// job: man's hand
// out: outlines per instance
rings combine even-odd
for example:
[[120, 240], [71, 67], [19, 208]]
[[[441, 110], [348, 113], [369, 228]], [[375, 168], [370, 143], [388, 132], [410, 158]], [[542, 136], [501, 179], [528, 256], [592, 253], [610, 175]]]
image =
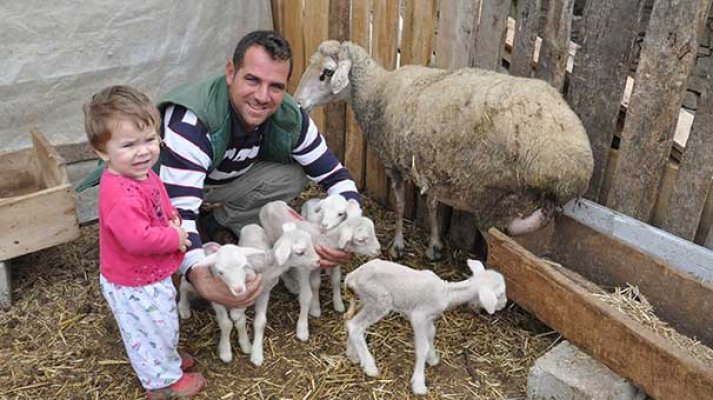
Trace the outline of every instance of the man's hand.
[[248, 279], [245, 292], [241, 293], [237, 296], [234, 296], [223, 281], [213, 276], [209, 269], [204, 267], [192, 267], [189, 273], [189, 279], [196, 292], [203, 298], [209, 301], [217, 303], [229, 308], [244, 308], [252, 305], [261, 293], [262, 289], [262, 278], [261, 274], [256, 274], [254, 278]]
[[315, 247], [316, 252], [320, 257], [320, 268], [331, 268], [338, 265], [342, 265], [351, 262], [353, 258], [353, 254], [350, 252], [331, 248], [323, 246]]

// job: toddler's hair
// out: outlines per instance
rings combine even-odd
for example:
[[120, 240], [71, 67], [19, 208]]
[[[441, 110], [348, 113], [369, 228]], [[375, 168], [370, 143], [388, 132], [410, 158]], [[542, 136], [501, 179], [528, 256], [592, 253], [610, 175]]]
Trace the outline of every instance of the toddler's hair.
[[93, 95], [92, 99], [84, 105], [85, 129], [90, 145], [96, 150], [105, 152], [105, 146], [112, 134], [112, 130], [119, 119], [124, 119], [134, 123], [137, 128], [141, 130], [148, 128], [159, 130], [160, 126], [160, 116], [158, 110], [146, 95], [131, 87], [123, 85], [118, 85], [105, 88]]

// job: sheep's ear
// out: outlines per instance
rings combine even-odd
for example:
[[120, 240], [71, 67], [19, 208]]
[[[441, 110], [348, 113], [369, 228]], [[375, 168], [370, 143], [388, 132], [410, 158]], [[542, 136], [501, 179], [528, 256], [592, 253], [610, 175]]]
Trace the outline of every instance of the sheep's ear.
[[345, 227], [341, 230], [338, 243], [339, 249], [344, 249], [349, 241], [352, 240], [354, 234], [354, 230], [349, 227]]
[[349, 218], [362, 216], [362, 210], [358, 202], [354, 199], [349, 199], [347, 202], [347, 206], [346, 211], [348, 219]]
[[281, 266], [285, 264], [289, 257], [290, 256], [292, 243], [288, 240], [278, 240], [274, 246], [274, 254], [276, 263]]
[[485, 287], [481, 287], [478, 293], [479, 300], [481, 305], [485, 310], [488, 314], [492, 314], [496, 311], [497, 301], [497, 297], [492, 289]]
[[212, 253], [204, 258], [204, 259], [200, 261], [195, 264], [196, 267], [213, 267], [215, 264], [217, 256], [217, 253]]
[[485, 268], [482, 262], [477, 260], [469, 259], [468, 258], [467, 263], [468, 267], [470, 268], [474, 275], [481, 273], [485, 271]]
[[338, 63], [333, 75], [330, 81], [330, 87], [333, 94], [337, 94], [347, 87], [349, 83], [349, 73], [353, 62], [349, 59], [340, 59]]

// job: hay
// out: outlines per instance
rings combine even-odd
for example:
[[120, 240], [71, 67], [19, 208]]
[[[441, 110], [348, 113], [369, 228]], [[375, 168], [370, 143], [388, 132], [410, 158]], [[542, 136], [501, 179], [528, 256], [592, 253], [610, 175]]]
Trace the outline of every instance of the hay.
[[[81, 237], [72, 242], [13, 260], [13, 308], [0, 312], [0, 399], [144, 399], [144, 394], [125, 355], [117, 327], [99, 291], [98, 274], [97, 225], [81, 227]], [[197, 399], [412, 399], [409, 382], [415, 358], [410, 325], [406, 319], [393, 314], [369, 330], [368, 340], [381, 372], [380, 378], [369, 378], [345, 357], [346, 334], [341, 317], [331, 309], [329, 283], [325, 282], [322, 292], [323, 316], [319, 319], [310, 318], [310, 340], [303, 344], [294, 335], [299, 304], [280, 284], [273, 291], [269, 307], [265, 343], [265, 362], [261, 368], [254, 367], [234, 342], [234, 360], [226, 365], [217, 358], [218, 329], [209, 307], [197, 307], [188, 321], [181, 321], [181, 347], [197, 357], [195, 369], [206, 375], [208, 386]], [[527, 372], [535, 360], [559, 340], [559, 336], [515, 305], [510, 306], [492, 316], [475, 314], [466, 308], [449, 311], [437, 322], [438, 331], [435, 343], [442, 359], [438, 366], [427, 368], [428, 399], [516, 399], [525, 397]], [[433, 263], [422, 257], [428, 242], [424, 231], [407, 222], [406, 233], [408, 252], [403, 263], [412, 267], [432, 269], [444, 279], [458, 280], [467, 278], [466, 252], [450, 250], [445, 261]], [[386, 249], [393, 234], [394, 216], [364, 197], [365, 214], [375, 219], [382, 246]], [[362, 259], [344, 267], [345, 272], [354, 269]]]
[[604, 294], [595, 294], [594, 296], [617, 309], [649, 329], [660, 336], [665, 338], [677, 348], [694, 358], [699, 360], [709, 367], [713, 367], [713, 350], [698, 341], [684, 335], [680, 333], [656, 316], [653, 307], [646, 298], [639, 290], [638, 287], [628, 284], [626, 288], [616, 287], [612, 293]]

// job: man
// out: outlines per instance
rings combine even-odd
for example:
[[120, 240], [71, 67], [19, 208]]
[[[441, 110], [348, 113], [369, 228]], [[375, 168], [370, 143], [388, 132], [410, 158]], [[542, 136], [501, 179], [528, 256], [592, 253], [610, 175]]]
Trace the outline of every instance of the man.
[[[259, 207], [273, 200], [289, 201], [303, 191], [306, 183], [305, 175], [320, 184], [330, 193], [339, 193], [347, 198], [360, 199], [350, 174], [327, 147], [324, 139], [309, 116], [299, 108], [286, 92], [287, 82], [292, 72], [291, 51], [288, 42], [275, 31], [256, 31], [247, 35], [238, 43], [232, 59], [226, 65], [225, 74], [176, 88], [164, 97], [158, 105], [163, 117], [164, 149], [160, 174], [174, 205], [178, 209], [192, 245], [186, 254], [181, 270], [203, 298], [230, 307], [243, 307], [251, 304], [260, 292], [260, 276], [248, 283], [248, 290], [241, 296], [233, 296], [222, 281], [212, 276], [208, 270], [191, 266], [205, 257], [197, 229], [200, 224], [207, 236], [215, 240], [222, 234], [237, 234], [242, 226], [258, 222]], [[324, 268], [350, 261], [352, 254], [334, 249], [318, 248]], [[210, 212], [199, 220], [200, 209]]]

